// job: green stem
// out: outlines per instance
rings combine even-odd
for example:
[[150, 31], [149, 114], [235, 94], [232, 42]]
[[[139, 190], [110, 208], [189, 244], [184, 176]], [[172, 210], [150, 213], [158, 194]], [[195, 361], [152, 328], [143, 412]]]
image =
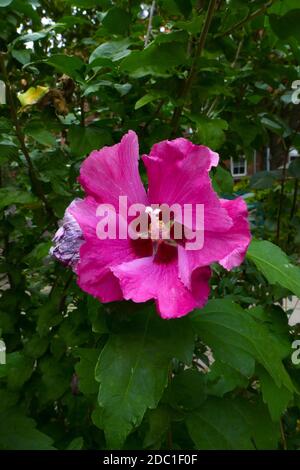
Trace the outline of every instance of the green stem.
[[264, 13], [274, 2], [274, 0], [271, 0], [268, 2], [259, 9], [252, 13], [249, 13], [244, 19], [237, 23], [233, 26], [225, 31], [225, 32], [217, 34], [215, 37], [222, 37], [228, 35], [232, 33], [237, 29], [238, 29], [243, 26], [250, 21]]
[[286, 174], [286, 170], [288, 155], [288, 149], [284, 143], [285, 150], [284, 161], [283, 169], [282, 174], [281, 185], [280, 196], [278, 213], [277, 220], [276, 242], [279, 245], [281, 226], [281, 218], [283, 205], [283, 201], [285, 186]]

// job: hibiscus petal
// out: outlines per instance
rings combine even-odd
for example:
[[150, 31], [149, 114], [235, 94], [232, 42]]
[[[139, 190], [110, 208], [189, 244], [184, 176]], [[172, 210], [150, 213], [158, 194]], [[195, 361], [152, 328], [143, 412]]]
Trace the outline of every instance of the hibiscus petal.
[[251, 240], [251, 234], [249, 226], [247, 205], [241, 197], [233, 200], [221, 200], [222, 205], [227, 211], [233, 221], [233, 225], [228, 232], [228, 247], [231, 246], [231, 251], [223, 258], [219, 262], [223, 267], [229, 270], [240, 265], [244, 259]]
[[[82, 230], [85, 241], [80, 249], [80, 261], [77, 266], [78, 284], [84, 291], [98, 298], [103, 302], [108, 302], [116, 300], [120, 300], [123, 298], [118, 279], [113, 274], [110, 269], [113, 265], [134, 259], [138, 256], [138, 252], [135, 248], [135, 244], [129, 239], [113, 239], [109, 238], [102, 240], [97, 237], [97, 225], [100, 219], [96, 214], [98, 203], [90, 196], [82, 200], [78, 199], [73, 202], [69, 208], [69, 211], [76, 220]], [[118, 232], [119, 224], [124, 222], [121, 218], [117, 218], [116, 235]]]
[[204, 234], [204, 244], [202, 250], [187, 250], [182, 246], [178, 246], [178, 254], [179, 276], [183, 283], [189, 288], [191, 284], [191, 277], [194, 270], [201, 266], [207, 266], [214, 262], [218, 262], [228, 270], [241, 264], [244, 258], [251, 239], [251, 235], [247, 218], [248, 215], [246, 202], [241, 198], [231, 200], [220, 200], [223, 208], [225, 209], [232, 220], [233, 224], [227, 231], [225, 229], [223, 233], [206, 230]]
[[[144, 155], [143, 160], [147, 169], [149, 185], [148, 194], [151, 203], [162, 204], [164, 203], [170, 205], [177, 203], [184, 209], [184, 204], [193, 204], [192, 211], [194, 213], [196, 204], [203, 204], [204, 208], [205, 226], [209, 226], [211, 230], [222, 231], [232, 225], [231, 219], [223, 208], [217, 195], [213, 190], [208, 171], [218, 163], [218, 155], [207, 147], [193, 144], [185, 139], [180, 138], [172, 141], [164, 141], [153, 146], [149, 156]], [[196, 223], [193, 215], [194, 222], [193, 227], [201, 228]]]
[[122, 138], [121, 142], [113, 146], [105, 147], [98, 151], [93, 151], [83, 163], [80, 170], [79, 182], [88, 194], [92, 196], [99, 202], [112, 204], [117, 209], [119, 205], [119, 196], [127, 196], [128, 200], [128, 205], [135, 203], [142, 203], [147, 205], [147, 196], [139, 175], [138, 165], [139, 155], [138, 138], [134, 131], [130, 131]]
[[142, 258], [116, 266], [112, 270], [119, 279], [123, 294], [125, 299], [130, 299], [136, 302], [144, 302], [153, 298], [156, 300], [157, 309], [161, 317], [166, 319], [177, 318], [187, 314], [196, 307], [202, 307], [207, 301], [209, 293], [209, 287], [210, 269], [206, 267], [198, 270], [194, 273], [192, 281], [192, 290], [188, 290], [178, 278], [178, 271], [177, 260], [167, 263], [155, 263], [152, 257]]
[[103, 302], [109, 302], [122, 299], [123, 297], [118, 280], [111, 271], [112, 267], [123, 262], [135, 259], [136, 254], [129, 240], [115, 240], [107, 239], [105, 240], [89, 239], [80, 247], [80, 261], [77, 266], [78, 284], [84, 291], [96, 297]]

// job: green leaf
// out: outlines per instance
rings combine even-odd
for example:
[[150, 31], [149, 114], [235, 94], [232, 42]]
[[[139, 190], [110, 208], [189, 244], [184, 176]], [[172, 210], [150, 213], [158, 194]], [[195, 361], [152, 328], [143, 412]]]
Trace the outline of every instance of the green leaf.
[[79, 388], [82, 393], [87, 395], [97, 393], [99, 387], [95, 379], [95, 367], [99, 356], [99, 352], [97, 349], [79, 348], [76, 352], [76, 356], [80, 358], [80, 362], [76, 364], [75, 369], [77, 374], [79, 378]]
[[3, 188], [0, 188], [0, 210], [7, 206], [14, 204], [19, 205], [29, 206], [37, 203], [38, 201], [32, 193], [28, 192], [22, 191], [15, 188], [7, 187]]
[[250, 439], [248, 426], [244, 419], [234, 408], [233, 401], [225, 399], [210, 398], [199, 411], [195, 412], [187, 418], [187, 426], [191, 437], [194, 442], [197, 449], [202, 450], [246, 450], [253, 449], [253, 445]]
[[68, 137], [70, 144], [70, 150], [72, 155], [76, 157], [81, 157], [86, 155], [93, 150], [100, 150], [103, 146], [112, 144], [112, 139], [110, 133], [106, 129], [102, 129], [95, 126], [91, 126], [85, 127], [80, 126], [72, 125], [69, 130]]
[[102, 25], [106, 28], [109, 33], [123, 35], [128, 33], [131, 18], [129, 14], [124, 10], [118, 7], [112, 7], [106, 14], [102, 21]]
[[228, 129], [228, 124], [225, 120], [217, 118], [218, 119], [209, 119], [199, 116], [193, 116], [190, 118], [197, 123], [197, 136], [202, 145], [205, 145], [214, 149], [218, 149], [225, 141], [225, 133], [224, 131]]
[[129, 49], [130, 44], [130, 40], [126, 38], [121, 40], [107, 42], [100, 45], [93, 51], [89, 59], [89, 64], [93, 64], [98, 59], [108, 59], [114, 62], [124, 58], [132, 52]]
[[5, 7], [11, 4], [13, 0], [0, 0], [0, 7]]
[[269, 17], [271, 26], [276, 35], [281, 39], [285, 40], [292, 36], [299, 40], [300, 40], [300, 32], [299, 28], [300, 16], [300, 9], [289, 10], [284, 16], [270, 15]]
[[160, 94], [156, 94], [149, 93], [145, 95], [136, 102], [134, 109], [137, 110], [150, 103], [154, 101], [160, 97], [161, 96]]
[[92, 331], [95, 333], [99, 333], [101, 334], [108, 333], [108, 328], [106, 322], [105, 314], [103, 305], [96, 299], [90, 296], [89, 296], [87, 300], [88, 315], [92, 325]]
[[167, 390], [165, 396], [168, 402], [173, 408], [181, 410], [190, 410], [198, 408], [206, 399], [206, 376], [202, 373], [192, 369], [188, 369], [181, 372], [175, 376]]
[[13, 57], [19, 62], [23, 65], [24, 65], [30, 62], [31, 55], [30, 51], [26, 49], [22, 50], [13, 49], [11, 53], [12, 57]]
[[30, 136], [31, 137], [39, 143], [46, 146], [55, 146], [56, 144], [56, 140], [54, 136], [38, 122], [34, 121], [32, 121], [26, 126], [25, 131], [26, 135]]
[[76, 437], [78, 438], [74, 438], [70, 443], [67, 448], [67, 450], [82, 450], [84, 445], [84, 441], [83, 437]]
[[120, 84], [116, 83], [115, 85], [114, 83], [114, 87], [118, 92], [121, 96], [124, 96], [131, 90], [132, 86], [130, 83]]
[[186, 62], [186, 51], [184, 46], [182, 43], [171, 42], [173, 43], [163, 43], [159, 44], [151, 43], [148, 47], [141, 51], [134, 51], [121, 62], [121, 70], [128, 73], [135, 78], [140, 78], [147, 75], [162, 76], [170, 76], [177, 66], [182, 65]]
[[284, 15], [290, 10], [298, 9], [296, 8], [300, 6], [298, 0], [277, 0], [277, 1], [273, 3], [273, 5], [269, 8], [268, 9], [269, 14]]
[[170, 409], [166, 406], [162, 405], [153, 410], [149, 410], [148, 417], [149, 427], [146, 433], [143, 444], [144, 448], [160, 449], [164, 438], [169, 429], [171, 420]]
[[174, 0], [181, 13], [186, 17], [187, 17], [191, 14], [192, 10], [192, 7], [191, 0]]
[[156, 407], [168, 380], [168, 373], [171, 359], [175, 357], [187, 363], [191, 361], [193, 350], [193, 333], [189, 324], [185, 319], [167, 322], [156, 317], [154, 313], [140, 312], [138, 317], [129, 325], [127, 329], [119, 334], [112, 334], [100, 355], [96, 370], [96, 380], [100, 383], [98, 401], [102, 411], [97, 425], [104, 430], [107, 442], [108, 448], [121, 448], [127, 436], [134, 428], [140, 424], [147, 409]]
[[49, 31], [48, 29], [48, 31], [44, 31], [34, 32], [26, 34], [19, 36], [19, 38], [18, 39], [23, 42], [34, 42], [43, 39], [48, 35]]
[[219, 165], [216, 169], [214, 173], [212, 181], [213, 181], [213, 186], [215, 191], [219, 194], [231, 194], [233, 191], [233, 178], [230, 172]]
[[24, 353], [25, 355], [30, 357], [36, 359], [40, 357], [44, 354], [48, 347], [48, 340], [44, 338], [40, 338], [38, 335], [34, 335], [25, 343], [24, 348]]
[[277, 284], [289, 290], [299, 297], [300, 297], [300, 268], [292, 264], [287, 256], [279, 247], [268, 241], [252, 240], [247, 253], [247, 258], [253, 262], [254, 262], [258, 270], [260, 270], [267, 279], [270, 284]]
[[282, 385], [286, 386], [289, 390], [294, 391], [294, 387], [288, 374], [282, 363], [281, 353], [283, 352], [265, 325], [258, 322], [245, 310], [245, 311], [238, 305], [230, 301], [223, 299], [210, 300], [207, 305], [199, 312], [192, 313], [192, 319], [195, 330], [203, 341], [211, 348], [216, 358], [228, 364], [247, 377], [253, 376], [255, 361], [264, 366], [279, 387]]
[[27, 417], [20, 411], [16, 409], [10, 409], [0, 413], [0, 449], [5, 450], [54, 450], [52, 443], [52, 439], [38, 430], [36, 428], [36, 424], [33, 419]]
[[46, 63], [55, 68], [59, 72], [67, 75], [75, 80], [79, 80], [79, 81], [83, 80], [83, 76], [85, 65], [83, 61], [79, 57], [75, 56], [70, 56], [63, 54], [53, 54], [47, 59], [42, 62]]
[[213, 364], [210, 366], [209, 371], [206, 375], [207, 381], [206, 388], [208, 394], [221, 397], [227, 393], [237, 388], [246, 388], [249, 381], [247, 377], [244, 376], [239, 372], [235, 369], [229, 365], [219, 360], [215, 360]]
[[264, 368], [260, 367], [257, 367], [257, 372], [260, 382], [264, 404], [265, 402], [268, 407], [273, 421], [278, 421], [286, 409], [293, 396], [290, 390], [283, 386], [278, 388], [274, 381]]
[[291, 134], [291, 130], [288, 126], [280, 117], [273, 115], [263, 114], [261, 117], [261, 124], [265, 126], [266, 128], [279, 135], [285, 137], [289, 136]]
[[32, 265], [40, 265], [41, 261], [49, 254], [49, 251], [52, 245], [52, 241], [47, 241], [49, 242], [44, 242], [37, 244], [29, 254], [25, 257], [24, 261]]
[[18, 148], [16, 144], [10, 140], [8, 139], [1, 139], [0, 142], [0, 163], [3, 163], [9, 160], [14, 160], [17, 158], [18, 154]]
[[42, 374], [41, 380], [39, 382], [39, 387], [36, 391], [36, 395], [41, 404], [52, 403], [58, 399], [68, 391], [71, 389], [71, 384], [73, 368], [66, 360], [58, 360], [52, 355], [49, 355], [39, 360], [39, 370]]
[[202, 15], [194, 15], [190, 21], [182, 21], [180, 20], [175, 23], [175, 26], [183, 30], [195, 35], [201, 30], [203, 24], [204, 16]]
[[188, 416], [187, 421], [187, 425], [189, 433], [197, 449], [202, 450], [245, 450], [264, 449], [275, 449], [279, 436], [279, 431], [278, 426], [274, 425], [270, 419], [265, 409], [262, 405], [258, 404], [254, 406], [247, 402], [238, 399], [214, 398], [209, 398], [202, 406], [200, 410]]
[[0, 366], [0, 372], [1, 376], [6, 376], [7, 380], [8, 388], [12, 390], [16, 390], [22, 387], [26, 381], [30, 378], [33, 372], [34, 364], [32, 359], [25, 356], [19, 351], [15, 351], [17, 352], [10, 353], [6, 355], [6, 364]]

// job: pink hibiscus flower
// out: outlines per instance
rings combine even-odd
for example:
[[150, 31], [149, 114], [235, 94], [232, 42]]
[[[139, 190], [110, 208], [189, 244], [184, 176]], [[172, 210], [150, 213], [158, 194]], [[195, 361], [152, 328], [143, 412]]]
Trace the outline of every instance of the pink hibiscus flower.
[[[218, 155], [205, 146], [198, 146], [183, 138], [162, 142], [154, 145], [149, 155], [142, 156], [148, 175], [148, 192], [141, 182], [138, 169], [139, 153], [138, 140], [134, 131], [129, 131], [118, 144], [91, 153], [81, 166], [79, 181], [86, 193], [85, 199], [73, 201], [66, 211], [65, 218], [54, 240], [55, 246], [51, 253], [66, 265], [71, 266], [77, 275], [78, 283], [82, 290], [96, 297], [103, 303], [129, 298], [135, 302], [145, 302], [154, 298], [160, 316], [167, 319], [181, 317], [197, 307], [204, 307], [209, 295], [210, 263], [217, 262], [229, 270], [242, 263], [251, 238], [247, 217], [247, 206], [242, 198], [231, 200], [220, 199], [213, 190], [209, 174], [211, 167], [218, 164]], [[96, 235], [99, 218], [96, 214], [98, 204], [109, 204], [119, 211], [119, 196], [127, 196], [129, 205], [139, 203], [149, 208], [153, 204], [204, 205], [204, 242], [201, 249], [189, 250], [185, 239], [156, 240], [139, 238], [135, 240], [129, 238], [101, 239]], [[198, 229], [193, 218], [192, 229]]]

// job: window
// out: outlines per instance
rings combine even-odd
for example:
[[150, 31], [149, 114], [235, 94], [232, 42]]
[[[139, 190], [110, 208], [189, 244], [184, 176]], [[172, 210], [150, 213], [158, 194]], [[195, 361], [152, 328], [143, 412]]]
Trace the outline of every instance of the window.
[[293, 160], [294, 160], [299, 157], [299, 153], [297, 149], [293, 147], [291, 147], [289, 151], [288, 160], [289, 165]]
[[237, 177], [246, 176], [247, 174], [247, 159], [246, 161], [245, 157], [240, 157], [236, 159], [233, 159], [231, 156], [231, 162], [230, 160], [231, 166], [231, 173], [233, 177]]

